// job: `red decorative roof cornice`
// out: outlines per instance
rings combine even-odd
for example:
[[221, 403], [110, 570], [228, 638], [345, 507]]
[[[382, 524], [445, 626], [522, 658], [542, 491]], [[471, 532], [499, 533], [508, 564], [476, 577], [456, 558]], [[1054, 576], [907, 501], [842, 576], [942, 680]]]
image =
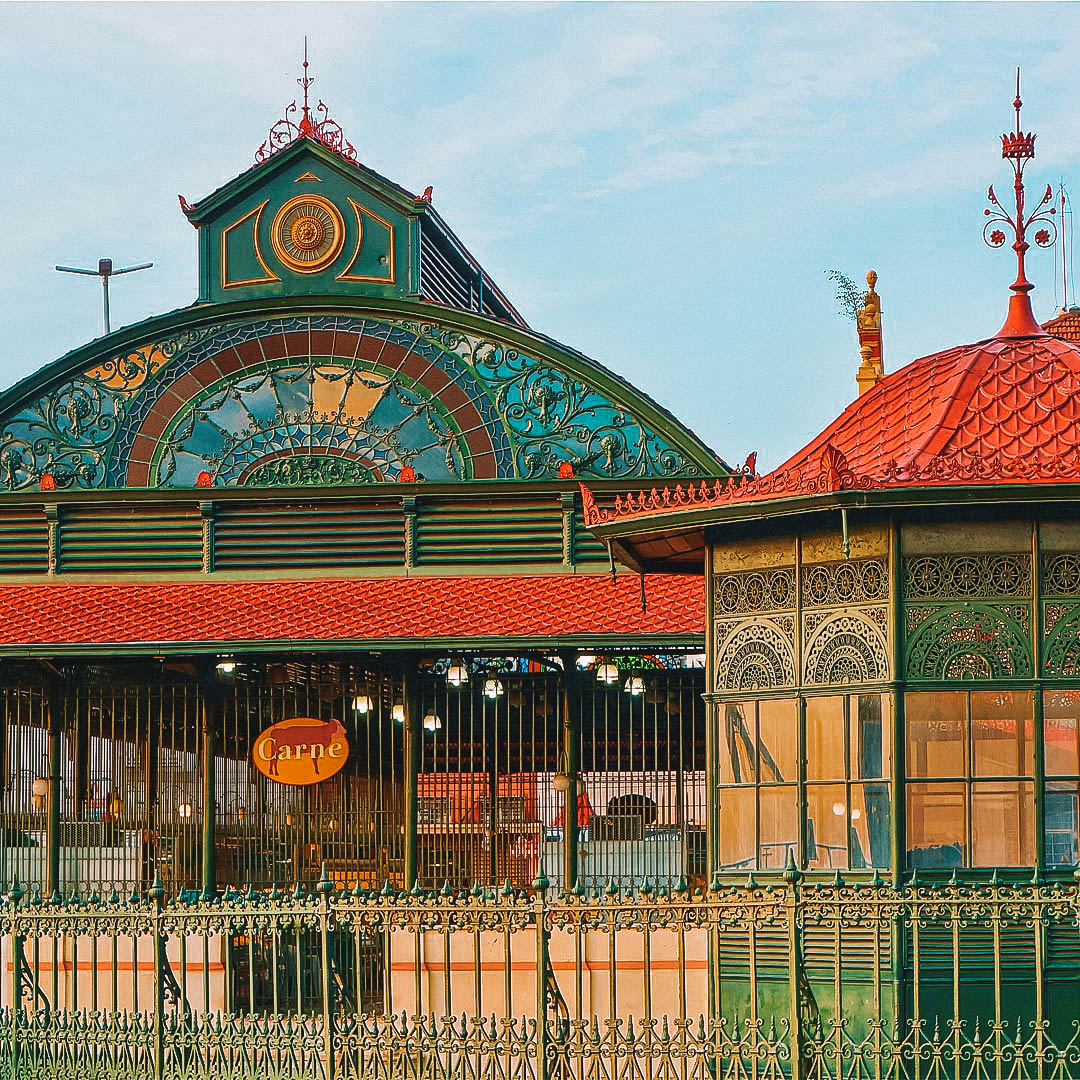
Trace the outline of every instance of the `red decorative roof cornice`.
[[640, 582], [629, 574], [613, 580], [606, 574], [560, 574], [266, 581], [75, 584], [61, 583], [0, 585], [0, 648], [166, 645], [179, 647], [224, 643], [400, 643], [420, 647], [430, 640], [507, 640], [524, 647], [531, 641], [624, 639], [626, 645], [654, 636], [693, 639], [704, 633], [704, 594], [700, 578], [656, 573], [647, 578], [647, 609], [642, 611]]
[[592, 526], [629, 518], [666, 514], [688, 509], [842, 491], [924, 486], [1023, 483], [1080, 482], [1080, 346], [1050, 336], [996, 339], [944, 351], [919, 360], [887, 376], [847, 408], [822, 434], [768, 475], [626, 494], [610, 508], [599, 507], [591, 498], [586, 501], [586, 523]]
[[[297, 81], [303, 91], [302, 103], [299, 107], [295, 100], [286, 107], [283, 117], [272, 126], [266, 139], [255, 154], [254, 166], [261, 164], [300, 138], [308, 138], [320, 144], [350, 162], [356, 163], [356, 150], [346, 138], [340, 124], [328, 116], [328, 107], [320, 100], [315, 107], [314, 114], [309, 106], [308, 90], [315, 80], [308, 76], [307, 43], [305, 38], [304, 48], [303, 75]], [[294, 118], [299, 110], [299, 119]]]

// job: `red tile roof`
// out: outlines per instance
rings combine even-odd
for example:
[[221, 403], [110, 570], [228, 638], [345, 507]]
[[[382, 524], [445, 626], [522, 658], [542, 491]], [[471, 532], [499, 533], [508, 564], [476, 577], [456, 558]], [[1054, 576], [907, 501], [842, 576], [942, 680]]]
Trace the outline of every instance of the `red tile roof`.
[[1048, 333], [1060, 339], [1080, 344], [1080, 308], [1071, 307], [1067, 309], [1059, 309], [1057, 316], [1043, 324], [1043, 328]]
[[764, 476], [626, 495], [609, 511], [588, 500], [586, 522], [592, 526], [621, 518], [663, 514], [695, 506], [754, 501], [848, 489], [876, 489], [905, 486], [1080, 481], [1080, 345], [1049, 336], [1021, 338], [996, 338], [926, 356], [887, 376], [849, 406], [828, 428], [774, 471]]
[[694, 636], [704, 633], [704, 598], [701, 578], [678, 575], [652, 574], [646, 580], [647, 611], [642, 613], [638, 577], [622, 572], [613, 584], [608, 574], [519, 575], [268, 581], [75, 584], [0, 584], [0, 648], [150, 644], [195, 645], [220, 642], [285, 643], [424, 642], [429, 639], [547, 639], [624, 637], [629, 645], [638, 635]]

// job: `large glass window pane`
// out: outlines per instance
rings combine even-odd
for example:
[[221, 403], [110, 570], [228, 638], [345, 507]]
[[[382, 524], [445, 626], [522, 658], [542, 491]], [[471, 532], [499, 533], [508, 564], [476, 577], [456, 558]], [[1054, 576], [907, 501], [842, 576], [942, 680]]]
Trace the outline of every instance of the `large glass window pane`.
[[799, 828], [797, 806], [797, 789], [793, 786], [760, 787], [759, 794], [759, 866], [764, 869], [771, 868], [782, 868], [787, 865], [790, 856], [798, 860], [798, 836]]
[[1080, 691], [1068, 690], [1047, 690], [1043, 694], [1045, 761], [1045, 771], [1048, 776], [1080, 776], [1080, 748], [1078, 744], [1078, 736], [1080, 712]]
[[966, 730], [967, 694], [963, 692], [909, 693], [905, 698], [905, 714], [907, 733], [907, 775], [913, 777], [962, 777], [966, 775]]
[[1045, 847], [1047, 864], [1051, 866], [1075, 866], [1078, 861], [1078, 822], [1080, 818], [1080, 782], [1074, 781], [1052, 781], [1047, 784], [1045, 808]]
[[731, 787], [722, 789], [719, 799], [718, 859], [721, 867], [727, 869], [753, 867], [755, 862], [756, 800], [756, 788], [750, 786], [741, 788]]
[[972, 784], [972, 866], [1034, 866], [1034, 815], [1033, 784], [1028, 782], [983, 781]]
[[806, 701], [806, 774], [808, 780], [845, 780], [845, 699], [841, 697], [809, 697]]
[[721, 727], [718, 752], [720, 779], [720, 784], [737, 784], [757, 781], [757, 755], [755, 747], [756, 703], [745, 703], [727, 703], [721, 707]]
[[1002, 690], [971, 693], [971, 721], [973, 773], [977, 776], [1031, 776], [1033, 772], [1033, 693]]
[[851, 784], [850, 795], [850, 823], [849, 836], [851, 869], [858, 869], [869, 866], [884, 868], [890, 866], [891, 846], [891, 809], [888, 783], [883, 783]]
[[793, 699], [765, 700], [758, 702], [758, 728], [759, 778], [762, 783], [796, 780], [796, 762], [798, 746], [798, 702]]
[[850, 739], [851, 762], [850, 775], [852, 779], [866, 779], [887, 778], [891, 775], [892, 757], [891, 746], [892, 716], [890, 696], [882, 694], [863, 694], [852, 696], [849, 713], [851, 730]]
[[907, 789], [908, 862], [911, 868], [952, 868], [964, 865], [967, 829], [965, 816], [966, 786], [961, 783], [909, 783]]
[[812, 785], [807, 786], [807, 867], [813, 869], [847, 869], [849, 838], [847, 790], [844, 785]]

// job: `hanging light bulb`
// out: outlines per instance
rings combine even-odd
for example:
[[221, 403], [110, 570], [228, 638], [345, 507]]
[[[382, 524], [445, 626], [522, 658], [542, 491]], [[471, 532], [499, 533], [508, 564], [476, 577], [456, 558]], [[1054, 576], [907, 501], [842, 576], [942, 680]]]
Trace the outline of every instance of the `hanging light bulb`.
[[596, 675], [597, 681], [609, 685], [616, 684], [619, 680], [619, 672], [616, 665], [610, 662], [606, 662], [599, 665], [596, 669]]
[[504, 687], [501, 681], [494, 676], [490, 676], [484, 681], [483, 692], [486, 697], [493, 700], [501, 696], [505, 693]]
[[397, 703], [392, 706], [391, 715], [394, 722], [399, 723], [404, 723], [405, 717], [404, 704]]
[[430, 712], [423, 718], [423, 726], [426, 731], [433, 732], [438, 731], [442, 726], [442, 720], [436, 713]]
[[353, 701], [353, 707], [356, 713], [360, 715], [366, 715], [370, 710], [372, 706], [372, 702], [370, 697], [366, 695], [357, 695]]
[[216, 669], [220, 675], [230, 675], [234, 673], [236, 669], [236, 663], [232, 658], [224, 657], [217, 662]]
[[47, 808], [49, 790], [50, 784], [48, 779], [43, 777], [37, 777], [33, 780], [32, 787], [32, 803], [33, 807], [36, 812], [42, 812]]
[[643, 678], [639, 676], [630, 676], [624, 684], [625, 691], [630, 695], [635, 697], [643, 695], [645, 691], [645, 683]]
[[469, 672], [462, 659], [459, 658], [452, 661], [447, 671], [446, 680], [448, 685], [455, 688], [459, 688], [467, 684], [469, 680]]

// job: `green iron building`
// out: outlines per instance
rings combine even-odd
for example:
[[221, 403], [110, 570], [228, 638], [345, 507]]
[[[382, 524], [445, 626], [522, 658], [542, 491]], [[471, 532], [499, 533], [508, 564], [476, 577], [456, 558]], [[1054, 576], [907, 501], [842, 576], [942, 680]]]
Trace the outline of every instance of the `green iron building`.
[[[364, 167], [325, 107], [312, 109], [306, 96], [275, 125], [251, 169], [182, 211], [199, 234], [199, 298], [191, 306], [112, 333], [57, 360], [0, 397], [0, 1080], [49, 1077], [688, 1080], [796, 1077], [1069, 1077], [1080, 1054], [1080, 935], [1076, 894], [1080, 689], [1080, 519], [1075, 514], [1080, 350], [1034, 323], [1023, 268], [1026, 229], [1041, 228], [1041, 207], [1014, 222], [1021, 264], [1008, 321], [997, 336], [882, 374], [879, 305], [872, 281], [860, 317], [862, 395], [825, 433], [771, 474], [733, 470], [649, 398], [600, 365], [532, 330], [431, 205]], [[1018, 128], [1003, 144], [1019, 182], [1034, 141]]]

